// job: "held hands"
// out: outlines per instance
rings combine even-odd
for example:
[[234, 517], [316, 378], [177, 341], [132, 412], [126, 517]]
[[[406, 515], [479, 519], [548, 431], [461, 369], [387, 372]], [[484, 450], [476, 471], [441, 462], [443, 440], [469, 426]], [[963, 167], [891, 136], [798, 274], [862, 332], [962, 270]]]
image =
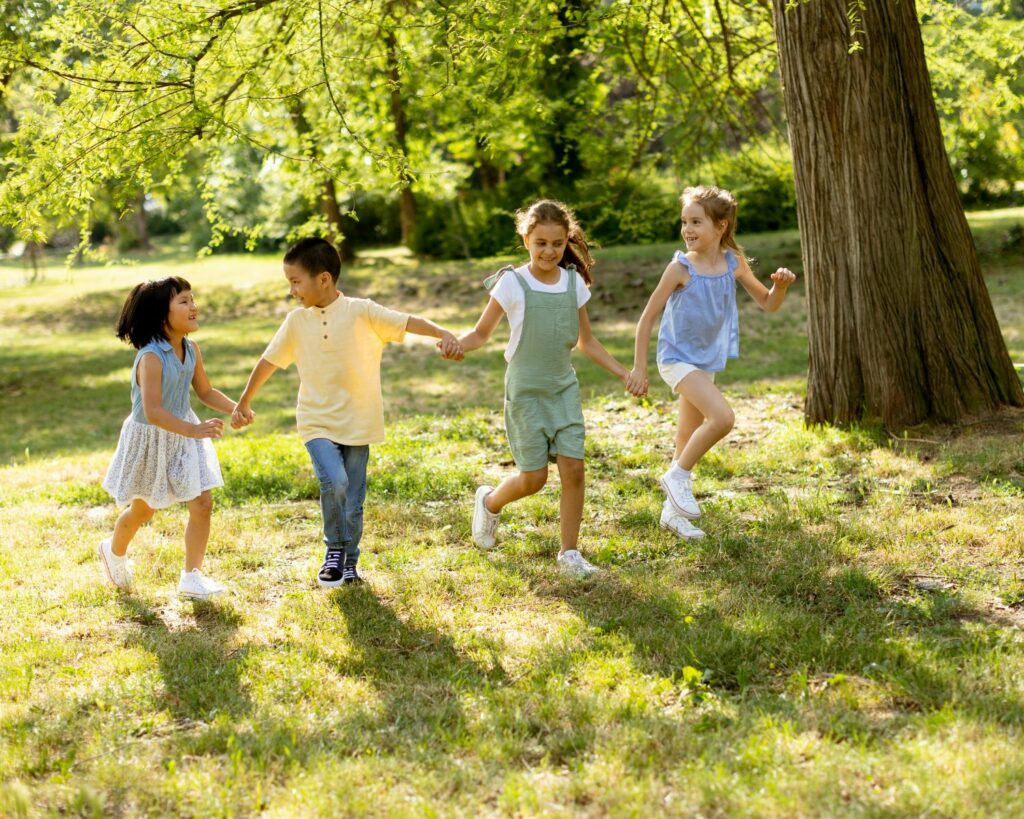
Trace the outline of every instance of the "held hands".
[[189, 436], [197, 439], [212, 438], [218, 438], [222, 436], [223, 432], [223, 422], [219, 419], [210, 419], [193, 425], [193, 434]]
[[235, 407], [231, 417], [231, 425], [233, 429], [239, 429], [253, 423], [255, 417], [255, 413], [250, 407], [239, 404]]
[[635, 397], [641, 397], [647, 394], [649, 385], [647, 373], [634, 368], [623, 377], [626, 389], [629, 393]]
[[788, 269], [779, 267], [770, 277], [774, 284], [782, 290], [786, 290], [796, 279], [796, 275]]
[[463, 360], [465, 354], [459, 341], [451, 332], [444, 331], [440, 340], [436, 344], [444, 359], [459, 361]]

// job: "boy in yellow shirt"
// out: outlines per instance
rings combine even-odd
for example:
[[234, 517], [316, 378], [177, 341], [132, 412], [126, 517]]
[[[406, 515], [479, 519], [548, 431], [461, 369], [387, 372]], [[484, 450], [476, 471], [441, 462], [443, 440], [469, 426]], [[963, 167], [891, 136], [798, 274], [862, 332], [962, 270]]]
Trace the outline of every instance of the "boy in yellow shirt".
[[296, 363], [300, 381], [296, 412], [297, 429], [309, 453], [319, 484], [326, 550], [324, 562], [318, 574], [318, 583], [325, 588], [360, 582], [356, 567], [361, 536], [369, 445], [384, 441], [383, 401], [381, 392], [380, 363], [385, 343], [402, 341], [406, 332], [439, 338], [439, 346], [446, 358], [459, 355], [461, 345], [451, 333], [424, 318], [388, 309], [370, 300], [346, 297], [337, 287], [341, 261], [333, 245], [321, 238], [306, 238], [293, 245], [284, 255], [283, 268], [291, 293], [302, 305], [288, 314], [252, 372], [231, 419], [235, 429], [253, 422], [255, 415], [250, 406], [254, 396], [275, 370]]

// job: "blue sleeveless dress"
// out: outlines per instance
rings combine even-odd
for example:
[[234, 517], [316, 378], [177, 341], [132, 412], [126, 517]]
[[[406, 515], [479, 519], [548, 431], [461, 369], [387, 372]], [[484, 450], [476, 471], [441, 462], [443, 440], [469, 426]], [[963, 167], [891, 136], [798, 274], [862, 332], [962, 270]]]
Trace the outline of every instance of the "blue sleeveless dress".
[[732, 250], [726, 250], [727, 271], [718, 275], [703, 275], [695, 272], [685, 254], [677, 250], [673, 258], [688, 269], [690, 280], [686, 286], [675, 290], [669, 297], [660, 323], [657, 353], [657, 364], [687, 363], [710, 373], [722, 371], [728, 359], [739, 357], [739, 326], [735, 274], [738, 261]]
[[180, 361], [169, 343], [162, 339], [155, 339], [137, 351], [131, 372], [132, 413], [123, 422], [115, 454], [102, 485], [115, 499], [118, 506], [124, 506], [139, 498], [153, 509], [165, 508], [175, 503], [193, 499], [206, 490], [224, 485], [219, 464], [211, 439], [193, 439], [163, 429], [147, 422], [143, 411], [141, 390], [136, 377], [142, 355], [153, 353], [160, 359], [162, 366], [162, 406], [177, 417], [191, 423], [200, 422], [189, 403], [189, 392], [196, 365], [195, 353], [191, 342], [185, 338], [185, 362]]

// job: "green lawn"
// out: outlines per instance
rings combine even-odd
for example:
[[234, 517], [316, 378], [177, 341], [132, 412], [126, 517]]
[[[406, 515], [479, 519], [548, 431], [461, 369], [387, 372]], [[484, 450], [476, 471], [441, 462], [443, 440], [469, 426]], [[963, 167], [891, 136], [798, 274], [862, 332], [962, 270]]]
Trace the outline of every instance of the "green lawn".
[[[671, 449], [674, 410], [661, 384], [641, 403], [627, 397], [614, 380], [582, 358], [577, 362], [588, 422], [588, 489], [581, 548], [607, 571], [589, 582], [567, 581], [556, 571], [558, 484], [508, 509], [495, 553], [480, 553], [469, 544], [469, 501], [477, 483], [497, 480], [511, 468], [501, 423], [502, 337], [460, 364], [443, 362], [425, 340], [389, 347], [384, 364], [389, 441], [373, 449], [363, 551], [364, 587], [324, 593], [313, 582], [321, 554], [315, 480], [293, 426], [295, 372], [277, 373], [257, 400], [257, 425], [216, 443], [228, 485], [218, 496], [207, 569], [233, 591], [218, 604], [186, 604], [173, 594], [182, 559], [183, 507], [160, 512], [133, 543], [137, 588], [125, 596], [105, 585], [94, 552], [117, 513], [99, 486], [127, 408], [131, 352], [111, 332], [123, 296], [138, 279], [175, 273], [191, 280], [202, 312], [199, 340], [213, 384], [235, 395], [289, 306], [277, 257], [192, 258], [165, 256], [131, 265], [49, 268], [42, 282], [27, 287], [18, 264], [0, 263], [0, 742], [0, 815], [79, 815], [1024, 816], [1024, 576], [1024, 413], [1012, 412], [955, 428], [925, 428], [895, 439], [877, 427], [805, 429], [800, 415], [806, 362], [804, 284], [796, 284], [780, 314], [761, 315], [742, 294], [742, 356], [720, 379], [737, 412], [737, 428], [698, 468], [707, 539], [687, 545], [658, 528], [658, 476]], [[478, 281], [500, 263], [421, 263], [397, 251], [379, 251], [343, 272], [343, 289], [462, 328], [471, 326], [486, 300]], [[602, 249], [591, 311], [596, 333], [622, 361], [631, 359], [632, 328], [673, 247]], [[1024, 363], [1024, 257], [1005, 239], [1024, 211], [972, 216], [992, 296], [1013, 360]], [[764, 270], [799, 265], [798, 236], [788, 233], [741, 237]]]

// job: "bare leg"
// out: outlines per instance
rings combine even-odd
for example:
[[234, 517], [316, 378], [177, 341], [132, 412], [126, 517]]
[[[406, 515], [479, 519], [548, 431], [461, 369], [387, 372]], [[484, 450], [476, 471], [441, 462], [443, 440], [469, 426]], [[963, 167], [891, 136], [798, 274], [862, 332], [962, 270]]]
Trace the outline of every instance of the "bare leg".
[[206, 491], [197, 497], [187, 502], [189, 518], [185, 533], [185, 571], [201, 568], [205, 554], [210, 531], [212, 511], [212, 497], [210, 491]]
[[506, 505], [517, 500], [539, 492], [544, 486], [547, 480], [548, 468], [546, 467], [540, 470], [521, 472], [513, 476], [506, 477], [484, 500], [485, 507], [492, 513], [497, 513]]
[[672, 460], [677, 461], [691, 437], [704, 421], [704, 417], [697, 408], [684, 397], [679, 394], [679, 406], [677, 426], [675, 441], [675, 449]]
[[121, 557], [125, 555], [129, 544], [141, 526], [152, 518], [155, 510], [143, 501], [136, 498], [118, 517], [111, 540], [111, 550], [114, 555]]
[[734, 413], [714, 382], [704, 372], [696, 371], [687, 375], [677, 386], [676, 391], [703, 416], [704, 420], [697, 429], [692, 432], [677, 459], [679, 466], [690, 471], [704, 454], [708, 451], [731, 430], [734, 424]]
[[557, 455], [556, 457], [561, 483], [560, 514], [561, 542], [560, 555], [567, 551], [577, 549], [578, 539], [581, 524], [584, 501], [585, 479], [584, 460]]

